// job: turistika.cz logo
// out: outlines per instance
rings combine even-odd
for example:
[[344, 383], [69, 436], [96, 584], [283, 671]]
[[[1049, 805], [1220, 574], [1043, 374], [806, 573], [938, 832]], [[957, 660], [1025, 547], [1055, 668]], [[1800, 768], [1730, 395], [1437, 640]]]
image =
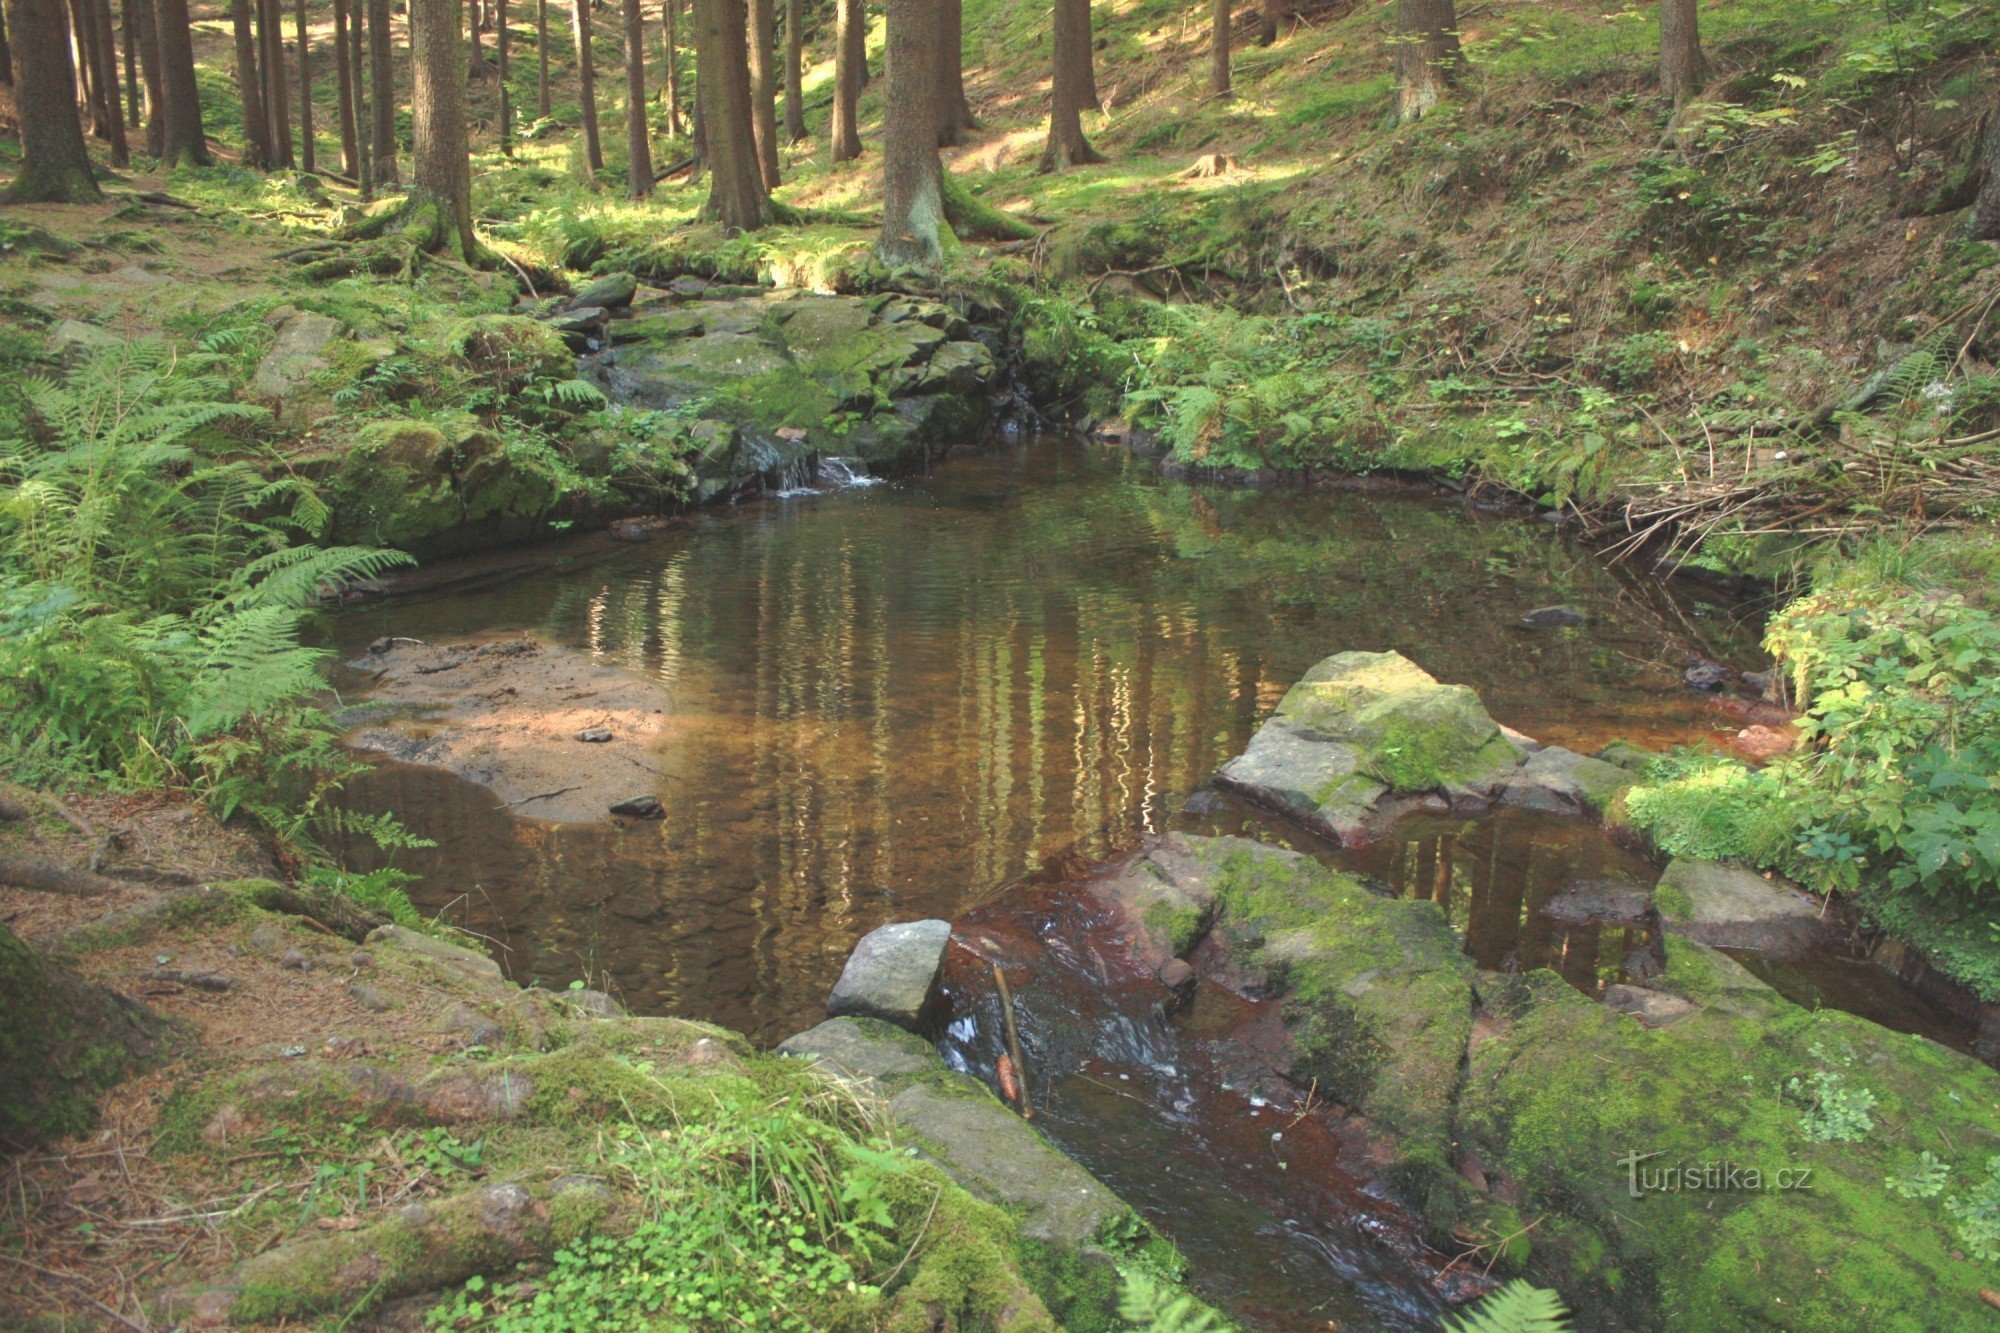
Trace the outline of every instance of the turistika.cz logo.
[[1629, 1196], [1634, 1199], [1653, 1193], [1732, 1193], [1770, 1191], [1810, 1191], [1813, 1167], [1792, 1167], [1769, 1170], [1740, 1164], [1727, 1159], [1692, 1162], [1646, 1164], [1666, 1155], [1664, 1150], [1647, 1153], [1630, 1152], [1617, 1161], [1626, 1171]]

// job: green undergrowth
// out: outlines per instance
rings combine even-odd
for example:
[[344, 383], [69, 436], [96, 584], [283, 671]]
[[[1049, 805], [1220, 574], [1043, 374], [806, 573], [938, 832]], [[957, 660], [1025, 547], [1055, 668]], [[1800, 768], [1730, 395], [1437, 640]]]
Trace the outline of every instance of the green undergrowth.
[[2000, 995], [2000, 808], [1991, 775], [2000, 768], [2000, 631], [1990, 610], [1939, 584], [1991, 566], [1991, 543], [1947, 536], [1934, 554], [1908, 547], [1870, 548], [1853, 560], [1824, 562], [1814, 587], [1771, 619], [1766, 642], [1804, 713], [1800, 748], [1757, 770], [1718, 756], [1688, 754], [1662, 762], [1626, 800], [1631, 820], [1670, 854], [1739, 860], [1783, 872], [1820, 891], [1846, 893], [1891, 933], [1920, 946], [1950, 975], [1991, 1001]]

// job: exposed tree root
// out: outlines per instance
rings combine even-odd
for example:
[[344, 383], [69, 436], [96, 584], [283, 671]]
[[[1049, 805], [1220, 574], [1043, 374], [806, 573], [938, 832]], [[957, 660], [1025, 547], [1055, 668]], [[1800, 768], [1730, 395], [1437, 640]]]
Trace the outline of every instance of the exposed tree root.
[[415, 276], [428, 256], [449, 256], [481, 270], [499, 267], [501, 259], [486, 247], [475, 242], [470, 253], [460, 253], [459, 240], [448, 216], [432, 199], [414, 195], [398, 205], [366, 217], [347, 230], [340, 240], [348, 243], [330, 254], [321, 254], [316, 247], [297, 252], [301, 274], [310, 281], [324, 282], [362, 272], [383, 276]]
[[335, 934], [358, 943], [376, 928], [389, 922], [388, 916], [368, 908], [349, 897], [329, 891], [268, 881], [254, 883], [247, 894], [251, 902], [268, 910], [309, 919]]
[[1040, 231], [1033, 224], [977, 199], [957, 177], [947, 170], [943, 173], [942, 192], [945, 219], [961, 238], [1000, 241], [1014, 241], [1034, 238]]
[[88, 870], [72, 867], [43, 857], [20, 855], [0, 855], [0, 883], [38, 892], [85, 896], [94, 896], [116, 891], [121, 886], [115, 881]]

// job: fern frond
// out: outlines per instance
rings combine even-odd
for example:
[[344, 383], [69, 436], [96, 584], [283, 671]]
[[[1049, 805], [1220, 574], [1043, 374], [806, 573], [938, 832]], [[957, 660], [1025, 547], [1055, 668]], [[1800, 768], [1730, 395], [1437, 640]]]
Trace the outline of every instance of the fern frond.
[[1458, 1319], [1446, 1319], [1444, 1326], [1448, 1333], [1559, 1333], [1572, 1327], [1566, 1309], [1557, 1293], [1517, 1279], [1483, 1298]]
[[365, 547], [289, 547], [267, 553], [244, 566], [229, 604], [244, 609], [276, 606], [294, 609], [305, 609], [348, 586], [415, 563], [412, 557], [400, 551]]

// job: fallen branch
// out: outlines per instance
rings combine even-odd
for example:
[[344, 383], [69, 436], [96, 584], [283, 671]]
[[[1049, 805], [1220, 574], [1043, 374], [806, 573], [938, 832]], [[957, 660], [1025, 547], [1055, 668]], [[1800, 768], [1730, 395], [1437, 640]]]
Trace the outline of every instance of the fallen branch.
[[1027, 1072], [1018, 1037], [1012, 994], [1003, 970], [997, 962], [992, 967], [1001, 1003], [1004, 1037], [1007, 1053], [1016, 1071], [1018, 1083], [1015, 1090], [1022, 1119], [1032, 1119], [1033, 1113], [1027, 1087]]
[[120, 886], [117, 882], [87, 870], [71, 867], [42, 857], [26, 856], [0, 856], [0, 882], [32, 891], [79, 896], [97, 896], [117, 891]]
[[496, 806], [495, 810], [503, 810], [534, 801], [549, 799], [581, 789], [581, 785], [570, 785], [547, 792], [530, 795]]

